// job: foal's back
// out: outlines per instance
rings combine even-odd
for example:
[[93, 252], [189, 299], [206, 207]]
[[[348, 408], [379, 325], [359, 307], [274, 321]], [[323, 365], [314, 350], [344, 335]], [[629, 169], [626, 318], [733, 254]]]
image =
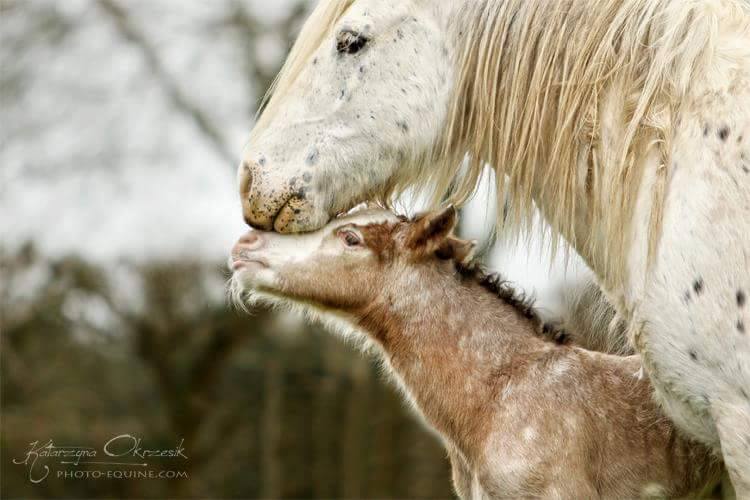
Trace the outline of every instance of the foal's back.
[[493, 428], [497, 430], [491, 435], [486, 449], [485, 492], [491, 496], [507, 495], [514, 490], [519, 494], [560, 495], [567, 497], [585, 495], [611, 497], [681, 496], [698, 494], [706, 485], [706, 478], [719, 478], [723, 467], [707, 448], [680, 435], [654, 402], [650, 381], [639, 373], [641, 364], [638, 356], [620, 357], [588, 351], [578, 348], [549, 345], [535, 354], [520, 356], [511, 373], [498, 373]]

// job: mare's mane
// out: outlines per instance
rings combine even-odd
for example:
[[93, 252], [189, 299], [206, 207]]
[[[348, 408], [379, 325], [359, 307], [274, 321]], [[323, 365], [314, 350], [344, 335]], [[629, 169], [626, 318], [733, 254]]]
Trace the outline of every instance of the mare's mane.
[[[634, 208], [644, 171], [644, 157], [654, 151], [658, 160], [647, 195], [652, 202], [648, 232], [651, 254], [660, 230], [664, 192], [671, 164], [672, 130], [690, 84], [717, 36], [718, 6], [747, 9], [747, 4], [737, 0], [720, 4], [698, 0], [480, 0], [466, 3], [450, 27], [454, 46], [455, 85], [443, 132], [431, 151], [406, 153], [402, 159], [409, 166], [379, 194], [386, 203], [411, 186], [428, 192], [436, 203], [447, 198], [459, 204], [471, 195], [486, 163], [495, 168], [498, 196], [509, 196], [510, 216], [498, 218], [514, 229], [530, 227], [535, 197], [544, 200], [545, 217], [553, 228], [552, 249], [556, 248], [562, 234], [584, 256], [598, 255], [596, 265], [605, 284], [620, 281], [624, 272]], [[261, 132], [275, 115], [280, 103], [334, 25], [356, 0], [321, 0], [304, 26], [288, 58], [265, 99], [254, 133]], [[595, 239], [575, 231], [575, 224], [582, 221], [606, 237]], [[469, 159], [468, 168], [459, 168], [466, 155]]]

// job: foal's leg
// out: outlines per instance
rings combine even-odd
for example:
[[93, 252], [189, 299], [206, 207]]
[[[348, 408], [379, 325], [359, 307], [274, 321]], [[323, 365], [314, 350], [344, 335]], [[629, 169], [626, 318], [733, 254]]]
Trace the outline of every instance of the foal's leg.
[[460, 452], [454, 448], [452, 444], [446, 444], [446, 447], [450, 461], [452, 470], [452, 480], [455, 492], [460, 499], [468, 499], [472, 498], [471, 484], [472, 480], [472, 474]]

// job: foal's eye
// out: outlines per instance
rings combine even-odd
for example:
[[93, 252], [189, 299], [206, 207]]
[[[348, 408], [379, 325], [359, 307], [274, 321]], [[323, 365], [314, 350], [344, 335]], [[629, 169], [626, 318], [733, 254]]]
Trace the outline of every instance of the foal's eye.
[[344, 230], [339, 233], [339, 235], [343, 240], [346, 245], [350, 247], [356, 247], [362, 245], [362, 240], [359, 234], [353, 231]]
[[366, 36], [359, 32], [349, 28], [345, 28], [338, 32], [336, 39], [336, 49], [338, 53], [354, 54], [361, 50], [369, 40]]

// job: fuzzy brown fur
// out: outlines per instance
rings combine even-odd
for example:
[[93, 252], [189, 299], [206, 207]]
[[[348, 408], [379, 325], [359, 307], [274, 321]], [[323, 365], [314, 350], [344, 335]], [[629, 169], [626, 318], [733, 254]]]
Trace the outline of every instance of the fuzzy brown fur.
[[[709, 449], [680, 435], [653, 400], [649, 379], [639, 377], [640, 358], [608, 355], [550, 341], [539, 335], [544, 327], [530, 303], [498, 276], [488, 275], [467, 260], [467, 244], [451, 235], [456, 213], [452, 209], [412, 220], [371, 224], [355, 227], [363, 237], [363, 249], [331, 256], [332, 243], [324, 256], [314, 254], [279, 271], [280, 280], [274, 294], [341, 316], [369, 338], [414, 407], [442, 439], [451, 457], [455, 490], [463, 498], [538, 496], [630, 498], [645, 496], [694, 496], [720, 479], [722, 464]], [[273, 238], [294, 238], [274, 234]]]

